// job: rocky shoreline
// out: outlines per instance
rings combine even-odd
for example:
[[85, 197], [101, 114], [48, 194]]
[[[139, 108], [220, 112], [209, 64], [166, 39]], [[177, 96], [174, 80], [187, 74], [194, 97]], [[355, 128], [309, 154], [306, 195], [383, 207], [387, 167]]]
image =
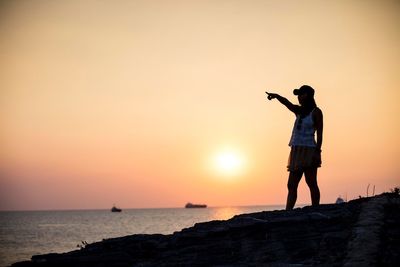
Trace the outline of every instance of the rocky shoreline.
[[92, 267], [153, 266], [351, 266], [396, 266], [400, 261], [400, 198], [398, 194], [386, 193], [378, 196], [354, 200], [341, 204], [327, 204], [316, 207], [299, 208], [292, 211], [270, 211], [238, 215], [229, 220], [200, 223], [169, 235], [154, 234], [150, 235], [134, 235], [109, 239], [86, 245], [83, 249], [60, 254], [35, 255], [30, 261], [14, 263], [11, 267], [56, 266]]

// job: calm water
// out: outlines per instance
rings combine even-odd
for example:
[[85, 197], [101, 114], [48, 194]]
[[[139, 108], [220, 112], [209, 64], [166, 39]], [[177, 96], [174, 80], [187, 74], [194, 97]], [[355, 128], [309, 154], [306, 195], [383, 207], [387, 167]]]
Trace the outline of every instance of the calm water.
[[226, 220], [237, 214], [248, 213], [267, 210], [283, 209], [283, 206], [249, 206], [247, 207], [239, 207], [192, 209], [177, 208], [173, 209], [134, 209], [124, 210], [120, 213], [112, 213], [108, 210], [70, 211], [46, 211], [0, 212], [0, 267], [7, 266], [16, 261], [29, 260], [32, 255], [54, 252], [64, 252], [74, 250], [83, 241], [90, 243], [104, 239], [134, 234], [151, 234], [156, 233], [169, 234], [194, 225], [195, 223], [213, 220]]

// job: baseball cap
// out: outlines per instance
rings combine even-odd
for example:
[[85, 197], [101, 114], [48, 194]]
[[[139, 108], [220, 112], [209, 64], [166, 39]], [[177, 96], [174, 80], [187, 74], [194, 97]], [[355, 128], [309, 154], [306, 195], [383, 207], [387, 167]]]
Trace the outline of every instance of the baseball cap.
[[308, 85], [304, 85], [302, 86], [298, 89], [294, 89], [293, 92], [294, 95], [300, 95], [306, 93], [311, 96], [315, 96], [314, 95], [315, 90], [310, 86]]

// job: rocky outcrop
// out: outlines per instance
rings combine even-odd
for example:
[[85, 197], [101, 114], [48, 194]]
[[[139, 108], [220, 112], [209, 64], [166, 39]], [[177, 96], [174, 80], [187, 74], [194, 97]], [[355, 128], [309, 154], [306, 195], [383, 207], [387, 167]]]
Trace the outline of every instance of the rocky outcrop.
[[347, 203], [323, 205], [316, 207], [306, 207], [289, 211], [272, 211], [238, 215], [227, 221], [214, 221], [201, 223], [170, 235], [134, 235], [106, 240], [88, 245], [80, 250], [59, 254], [50, 254], [33, 256], [31, 261], [16, 263], [12, 267], [35, 266], [77, 266], [81, 267], [120, 266], [393, 266], [400, 261], [400, 197], [396, 194], [383, 194], [375, 197], [354, 200]]

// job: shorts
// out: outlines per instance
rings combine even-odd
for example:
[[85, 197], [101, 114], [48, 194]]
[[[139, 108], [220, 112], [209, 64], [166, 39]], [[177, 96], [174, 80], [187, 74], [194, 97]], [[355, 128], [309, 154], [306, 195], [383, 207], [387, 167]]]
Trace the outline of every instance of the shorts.
[[316, 168], [321, 167], [321, 153], [316, 147], [298, 146], [292, 146], [291, 149], [288, 160], [288, 164], [287, 167], [288, 171], [303, 171], [307, 169], [308, 168]]

